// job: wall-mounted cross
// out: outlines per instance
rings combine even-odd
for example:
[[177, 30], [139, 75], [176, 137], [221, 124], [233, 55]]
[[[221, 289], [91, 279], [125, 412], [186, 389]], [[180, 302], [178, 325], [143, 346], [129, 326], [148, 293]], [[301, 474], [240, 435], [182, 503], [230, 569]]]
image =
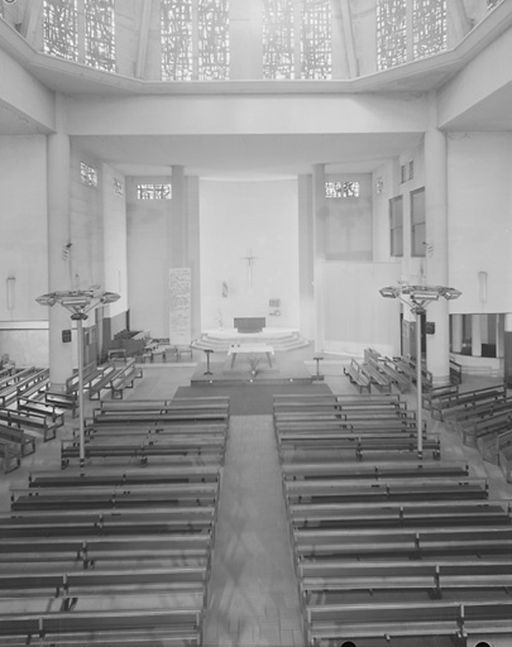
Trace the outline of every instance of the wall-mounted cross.
[[250, 249], [247, 256], [241, 258], [247, 262], [247, 267], [248, 281], [250, 286], [252, 287], [253, 283], [253, 272], [254, 264], [257, 259], [258, 258], [253, 255], [252, 249]]

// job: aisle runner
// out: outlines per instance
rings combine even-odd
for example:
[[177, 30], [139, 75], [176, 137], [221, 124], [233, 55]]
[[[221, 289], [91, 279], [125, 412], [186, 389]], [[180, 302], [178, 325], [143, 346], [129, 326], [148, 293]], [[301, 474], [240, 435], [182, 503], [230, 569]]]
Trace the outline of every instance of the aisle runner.
[[218, 386], [212, 385], [185, 387], [179, 387], [174, 397], [191, 397], [226, 396], [231, 397], [231, 415], [253, 415], [272, 414], [273, 395], [288, 394], [298, 394], [303, 395], [332, 393], [330, 389], [325, 383], [313, 384], [291, 384], [262, 385], [247, 382], [234, 386]]

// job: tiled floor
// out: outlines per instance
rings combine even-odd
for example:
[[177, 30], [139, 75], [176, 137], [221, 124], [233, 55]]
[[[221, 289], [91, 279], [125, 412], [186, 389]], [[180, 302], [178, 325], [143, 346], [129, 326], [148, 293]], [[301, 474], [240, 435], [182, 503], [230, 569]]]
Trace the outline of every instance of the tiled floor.
[[[232, 416], [223, 478], [209, 592], [209, 602], [204, 627], [204, 647], [252, 647], [268, 645], [274, 647], [298, 647], [304, 645], [296, 579], [294, 574], [271, 415]], [[173, 365], [156, 364], [144, 366], [144, 379], [126, 396], [140, 398], [171, 398], [179, 386], [187, 386], [196, 367], [192, 364]], [[465, 460], [471, 463], [475, 474], [489, 479], [492, 496], [512, 497], [512, 486], [505, 483], [498, 468], [481, 460], [478, 451], [463, 447], [455, 434], [436, 421], [432, 428], [442, 431], [443, 456], [447, 459]], [[2, 477], [0, 483], [0, 510], [8, 511], [9, 485], [25, 486], [30, 469], [58, 468], [58, 440], [39, 445], [35, 456], [24, 458], [22, 468]], [[341, 374], [341, 363], [325, 363], [326, 383], [337, 393], [354, 393], [353, 389]], [[58, 433], [60, 438], [68, 436], [76, 422], [68, 420], [66, 428]], [[414, 408], [414, 394], [407, 396]], [[313, 373], [316, 368], [312, 364], [308, 369]], [[470, 379], [465, 386], [474, 386]], [[88, 410], [95, 404], [87, 402]], [[479, 378], [474, 384], [483, 384]]]

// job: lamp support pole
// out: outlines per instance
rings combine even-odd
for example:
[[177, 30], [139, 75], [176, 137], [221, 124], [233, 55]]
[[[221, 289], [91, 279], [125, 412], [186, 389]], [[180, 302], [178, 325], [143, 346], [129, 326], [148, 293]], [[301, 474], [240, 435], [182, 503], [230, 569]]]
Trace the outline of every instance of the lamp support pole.
[[79, 312], [71, 314], [71, 319], [75, 320], [77, 325], [77, 342], [78, 346], [77, 350], [78, 372], [78, 393], [79, 415], [79, 463], [81, 471], [85, 466], [85, 428], [84, 405], [84, 370], [83, 341], [84, 337], [83, 332], [83, 322], [88, 316], [83, 312]]
[[419, 307], [415, 308], [416, 320], [416, 378], [417, 409], [416, 418], [417, 424], [417, 448], [418, 458], [422, 459], [423, 453], [422, 422], [422, 359], [421, 354], [422, 326], [421, 317], [423, 310]]

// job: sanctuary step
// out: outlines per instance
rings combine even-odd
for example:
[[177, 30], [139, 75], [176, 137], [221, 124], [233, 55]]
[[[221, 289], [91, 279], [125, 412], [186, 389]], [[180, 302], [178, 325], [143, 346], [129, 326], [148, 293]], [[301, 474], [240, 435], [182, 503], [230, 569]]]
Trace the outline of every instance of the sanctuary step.
[[192, 346], [200, 350], [209, 349], [219, 352], [223, 351], [227, 352], [230, 346], [234, 344], [251, 344], [260, 343], [272, 346], [275, 351], [284, 351], [293, 350], [307, 346], [310, 343], [295, 329], [265, 327], [261, 332], [251, 333], [241, 333], [235, 328], [227, 328], [208, 330], [204, 331], [199, 338], [193, 341]]

